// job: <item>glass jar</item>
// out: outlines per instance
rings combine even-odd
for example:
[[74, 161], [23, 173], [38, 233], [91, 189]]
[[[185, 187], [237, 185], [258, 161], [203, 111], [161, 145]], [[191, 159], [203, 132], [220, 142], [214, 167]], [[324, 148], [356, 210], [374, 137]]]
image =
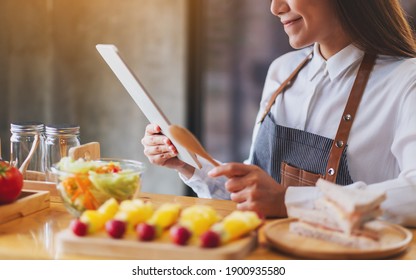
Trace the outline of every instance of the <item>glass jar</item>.
[[25, 171], [30, 170], [40, 172], [45, 172], [44, 159], [45, 143], [44, 128], [44, 124], [37, 122], [16, 122], [11, 124], [11, 130], [12, 135], [10, 139], [11, 152], [10, 157], [10, 164], [19, 168], [20, 168], [24, 162], [28, 157], [32, 149], [34, 149], [29, 162]]
[[45, 166], [47, 171], [49, 172], [52, 165], [60, 161], [61, 158], [68, 156], [69, 149], [73, 147], [80, 146], [80, 127], [76, 125], [66, 125], [50, 125], [46, 126], [46, 145]]
[[1, 144], [2, 145], [1, 141], [1, 137], [0, 140], [0, 161], [4, 160], [2, 158], [2, 149], [1, 148], [2, 148]]

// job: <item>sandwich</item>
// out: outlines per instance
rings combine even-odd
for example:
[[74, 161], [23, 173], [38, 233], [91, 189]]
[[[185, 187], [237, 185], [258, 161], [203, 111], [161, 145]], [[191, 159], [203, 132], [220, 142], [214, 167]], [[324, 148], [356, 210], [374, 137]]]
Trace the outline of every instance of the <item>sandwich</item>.
[[300, 235], [324, 240], [340, 244], [344, 246], [361, 249], [372, 248], [379, 246], [379, 241], [383, 226], [377, 219], [382, 213], [380, 205], [387, 198], [384, 192], [371, 191], [359, 189], [350, 189], [319, 179], [316, 185], [324, 195], [315, 201], [313, 208], [304, 208], [297, 206], [289, 206], [287, 210], [289, 217], [297, 219], [289, 225], [290, 232]]

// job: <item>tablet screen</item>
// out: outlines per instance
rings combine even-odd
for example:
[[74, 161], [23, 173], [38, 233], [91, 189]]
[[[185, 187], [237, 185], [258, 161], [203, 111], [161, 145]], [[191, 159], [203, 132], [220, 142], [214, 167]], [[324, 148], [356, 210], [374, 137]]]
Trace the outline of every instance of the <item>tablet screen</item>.
[[183, 161], [191, 165], [196, 168], [200, 169], [201, 167], [194, 153], [192, 153], [177, 143], [171, 136], [169, 132], [169, 128], [170, 122], [162, 111], [148, 93], [138, 79], [124, 61], [121, 57], [116, 46], [109, 44], [100, 44], [96, 46], [98, 51], [117, 77], [143, 113], [150, 122], [157, 124], [161, 127], [162, 131], [172, 142], [178, 150], [178, 157]]

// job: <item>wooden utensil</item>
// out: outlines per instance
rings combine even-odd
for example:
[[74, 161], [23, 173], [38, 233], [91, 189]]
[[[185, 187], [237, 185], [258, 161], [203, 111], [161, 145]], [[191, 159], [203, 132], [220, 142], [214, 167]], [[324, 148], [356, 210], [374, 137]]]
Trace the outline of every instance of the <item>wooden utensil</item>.
[[99, 142], [91, 142], [79, 146], [70, 148], [68, 153], [70, 157], [76, 160], [80, 158], [84, 158], [86, 160], [96, 160], [100, 159], [100, 146]]
[[215, 166], [219, 166], [219, 163], [214, 160], [203, 147], [194, 135], [187, 129], [183, 127], [176, 125], [170, 125], [169, 127], [169, 131], [176, 141], [185, 148], [194, 153], [204, 158], [214, 165]]

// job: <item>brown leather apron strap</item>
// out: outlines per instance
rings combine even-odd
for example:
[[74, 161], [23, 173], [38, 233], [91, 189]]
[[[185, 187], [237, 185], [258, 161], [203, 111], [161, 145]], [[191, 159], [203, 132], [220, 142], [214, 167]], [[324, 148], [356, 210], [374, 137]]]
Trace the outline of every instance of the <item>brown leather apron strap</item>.
[[374, 65], [376, 55], [372, 55], [366, 53], [362, 61], [345, 108], [334, 140], [330, 152], [326, 170], [325, 179], [335, 183], [342, 154], [346, 146], [350, 131], [360, 102], [370, 74]]
[[258, 123], [262, 123], [265, 117], [266, 117], [274, 103], [277, 97], [280, 93], [284, 91], [285, 88], [291, 84], [297, 75], [300, 71], [311, 59], [313, 55], [313, 50], [297, 67], [291, 74], [279, 87], [270, 98], [261, 118]]

